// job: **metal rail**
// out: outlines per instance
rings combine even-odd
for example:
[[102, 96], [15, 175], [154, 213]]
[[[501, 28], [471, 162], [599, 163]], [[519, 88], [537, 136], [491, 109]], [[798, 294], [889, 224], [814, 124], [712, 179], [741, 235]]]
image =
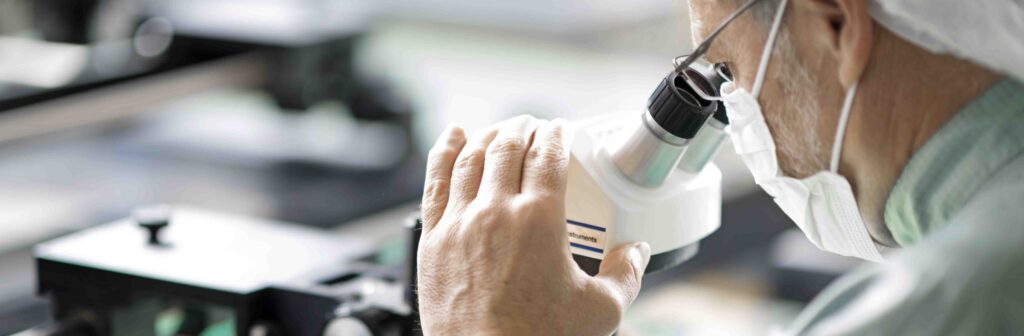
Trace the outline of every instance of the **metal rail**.
[[147, 111], [155, 105], [171, 101], [175, 99], [217, 88], [232, 87], [253, 87], [263, 84], [268, 78], [268, 55], [254, 52], [217, 60], [209, 61], [180, 69], [128, 81], [6, 111], [0, 115], [0, 144], [15, 140], [44, 135], [89, 125], [130, 117]]

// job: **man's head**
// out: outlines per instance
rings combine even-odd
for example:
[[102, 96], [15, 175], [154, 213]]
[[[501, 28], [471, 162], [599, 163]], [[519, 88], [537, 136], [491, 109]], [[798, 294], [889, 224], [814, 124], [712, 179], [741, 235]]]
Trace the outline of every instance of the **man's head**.
[[[780, 168], [788, 177], [803, 178], [828, 169], [842, 104], [849, 87], [859, 82], [857, 95], [850, 112], [839, 163], [839, 173], [850, 181], [863, 217], [873, 238], [884, 245], [896, 246], [881, 217], [888, 194], [910, 156], [935, 132], [964, 105], [994, 83], [999, 76], [971, 62], [931, 52], [901, 38], [874, 21], [869, 13], [868, 0], [789, 0], [771, 55], [758, 101], [775, 143]], [[764, 47], [781, 0], [759, 0], [750, 11], [731, 23], [710, 46], [705, 57], [709, 62], [727, 64], [737, 84], [748, 91], [752, 90]], [[730, 15], [750, 0], [689, 0], [693, 40], [700, 43]]]
[[[802, 178], [828, 168], [828, 161], [840, 105], [847, 87], [859, 77], [867, 61], [868, 54], [862, 49], [870, 47], [872, 34], [872, 25], [863, 1], [822, 0], [791, 0], [774, 46], [760, 100], [777, 146], [780, 165], [786, 176]], [[727, 63], [739, 85], [750, 91], [753, 84], [762, 51], [780, 0], [760, 0], [745, 17], [741, 17], [725, 30], [706, 55], [708, 61]], [[750, 0], [690, 0], [694, 42], [702, 41], [723, 19]]]

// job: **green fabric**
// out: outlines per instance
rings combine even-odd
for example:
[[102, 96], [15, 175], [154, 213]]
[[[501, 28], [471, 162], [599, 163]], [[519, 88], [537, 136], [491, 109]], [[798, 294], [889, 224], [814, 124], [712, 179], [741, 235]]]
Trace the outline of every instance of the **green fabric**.
[[1024, 229], [1024, 84], [1006, 80], [992, 87], [961, 111], [941, 129], [913, 156], [901, 175], [887, 202], [886, 220], [895, 237], [904, 247], [888, 255], [884, 263], [868, 263], [834, 282], [808, 305], [784, 334], [791, 335], [1024, 335]]
[[988, 90], [959, 112], [915, 153], [903, 170], [887, 200], [884, 215], [885, 223], [900, 246], [910, 246], [948, 223], [951, 216], [960, 210], [986, 180], [1024, 150], [1024, 85], [1010, 79], [1005, 79]]
[[921, 239], [918, 243], [889, 255], [883, 264], [868, 263], [834, 282], [808, 305], [785, 334], [842, 336], [847, 335], [1021, 335], [1024, 330], [1024, 265], [1024, 211], [1020, 201], [1024, 198], [1024, 154], [1009, 163], [988, 179], [957, 213], [950, 218], [950, 223]]

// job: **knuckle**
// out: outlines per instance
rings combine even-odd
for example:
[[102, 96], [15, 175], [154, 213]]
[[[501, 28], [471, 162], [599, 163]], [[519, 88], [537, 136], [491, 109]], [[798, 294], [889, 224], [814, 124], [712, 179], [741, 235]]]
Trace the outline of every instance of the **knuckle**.
[[445, 178], [449, 177], [451, 173], [450, 170], [455, 157], [448, 158], [444, 158], [431, 156], [428, 157], [427, 170], [427, 177], [433, 179], [441, 178]]
[[526, 140], [518, 137], [513, 137], [511, 138], [501, 139], [488, 147], [488, 154], [499, 156], [507, 155], [516, 153], [520, 153], [526, 149]]
[[532, 174], [534, 174], [531, 178], [535, 187], [530, 193], [539, 198], [544, 202], [552, 202], [560, 193], [564, 189], [567, 182], [566, 175], [563, 171], [543, 166], [537, 166], [537, 169], [532, 169]]
[[450, 181], [446, 179], [434, 179], [426, 182], [424, 190], [424, 203], [431, 202], [437, 200], [438, 196], [442, 195], [449, 189], [450, 185]]
[[438, 146], [434, 146], [428, 153], [428, 162], [436, 162], [454, 159], [458, 154], [458, 152], [455, 146], [449, 145], [442, 145]]
[[482, 148], [478, 147], [474, 147], [463, 152], [461, 156], [457, 160], [455, 166], [456, 169], [462, 171], [473, 169], [477, 167], [482, 166], [485, 156], [485, 152]]
[[565, 153], [563, 149], [560, 145], [546, 145], [544, 146], [535, 146], [530, 149], [527, 155], [530, 161], [542, 166], [548, 166], [553, 164], [557, 164], [565, 160]]

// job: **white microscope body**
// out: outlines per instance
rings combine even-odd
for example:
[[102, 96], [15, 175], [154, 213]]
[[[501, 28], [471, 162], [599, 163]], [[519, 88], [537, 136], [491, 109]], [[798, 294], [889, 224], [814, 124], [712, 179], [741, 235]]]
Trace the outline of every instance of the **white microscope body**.
[[676, 64], [676, 68], [661, 81], [648, 100], [646, 110], [639, 114], [632, 113], [611, 115], [577, 122], [571, 150], [566, 201], [567, 234], [573, 258], [583, 270], [592, 275], [599, 271], [601, 261], [610, 250], [629, 243], [646, 241], [651, 249], [651, 258], [645, 273], [655, 272], [680, 264], [693, 256], [698, 251], [698, 242], [719, 228], [721, 217], [721, 171], [714, 165], [709, 163], [725, 139], [729, 120], [721, 104], [717, 89], [727, 77], [723, 72]]
[[719, 228], [721, 215], [721, 171], [711, 163], [696, 173], [684, 170], [678, 155], [661, 165], [669, 165], [667, 176], [658, 187], [643, 186], [629, 179], [616, 164], [612, 157], [615, 145], [625, 143], [632, 132], [641, 127], [644, 120], [631, 113], [594, 118], [574, 123], [574, 138], [571, 146], [566, 203], [566, 214], [570, 248], [574, 258], [586, 272], [596, 274], [601, 259], [608, 251], [624, 244], [643, 241], [651, 246], [651, 258], [647, 272], [657, 271], [676, 265], [690, 258], [697, 252], [698, 242]]

